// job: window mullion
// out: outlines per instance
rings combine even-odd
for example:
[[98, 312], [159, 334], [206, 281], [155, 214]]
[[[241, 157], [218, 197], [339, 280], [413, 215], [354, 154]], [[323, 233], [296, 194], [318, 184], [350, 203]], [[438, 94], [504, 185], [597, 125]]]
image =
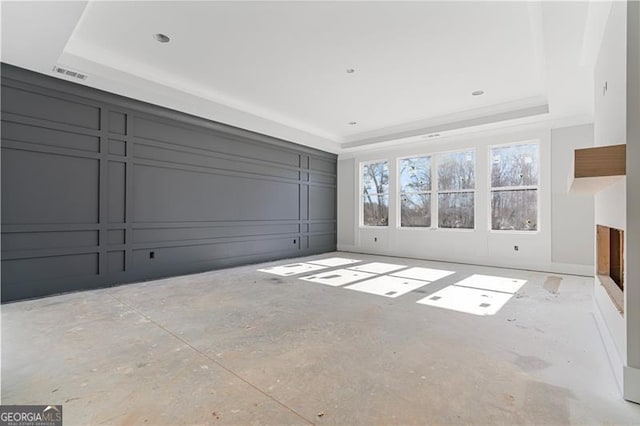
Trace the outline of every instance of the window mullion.
[[521, 185], [523, 186], [519, 186], [497, 187], [491, 187], [490, 191], [508, 191], [529, 190], [538, 190], [539, 186], [537, 185]]
[[[438, 193], [439, 195], [438, 187], [439, 189], [438, 168], [438, 155], [434, 155], [432, 158], [433, 164], [432, 171], [431, 169], [432, 177], [431, 181], [432, 187], [432, 194], [431, 201], [430, 205], [431, 211], [431, 228], [435, 229], [439, 228], [438, 207], [439, 200]], [[435, 193], [435, 196], [432, 195]]]
[[443, 190], [437, 192], [444, 194], [447, 193], [463, 193], [474, 192], [477, 190], [473, 189], [463, 189], [459, 190]]

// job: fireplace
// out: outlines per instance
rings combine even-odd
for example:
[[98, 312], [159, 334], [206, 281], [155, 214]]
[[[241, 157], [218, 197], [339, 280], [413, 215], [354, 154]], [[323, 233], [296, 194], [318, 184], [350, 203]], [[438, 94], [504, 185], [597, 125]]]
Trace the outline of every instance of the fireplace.
[[619, 311], [623, 313], [624, 307], [624, 231], [622, 230], [601, 225], [597, 225], [596, 231], [597, 235], [597, 276]]

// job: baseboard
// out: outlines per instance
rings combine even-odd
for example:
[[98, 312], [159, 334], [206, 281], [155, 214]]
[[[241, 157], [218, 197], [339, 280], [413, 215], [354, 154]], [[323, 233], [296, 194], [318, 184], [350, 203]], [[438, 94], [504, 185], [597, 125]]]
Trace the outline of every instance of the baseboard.
[[468, 258], [470, 259], [463, 259], [444, 257], [436, 257], [422, 258], [414, 255], [403, 253], [393, 253], [384, 249], [377, 249], [365, 248], [353, 245], [337, 244], [337, 250], [347, 252], [396, 257], [401, 257], [414, 259], [452, 263], [459, 263], [473, 265], [504, 268], [509, 269], [531, 270], [532, 271], [584, 276], [594, 276], [594, 265], [588, 265], [562, 264], [560, 263], [536, 264], [512, 264], [493, 260]]
[[640, 369], [628, 366], [625, 366], [623, 371], [624, 375], [623, 383], [624, 382], [623, 396], [625, 400], [640, 404]]

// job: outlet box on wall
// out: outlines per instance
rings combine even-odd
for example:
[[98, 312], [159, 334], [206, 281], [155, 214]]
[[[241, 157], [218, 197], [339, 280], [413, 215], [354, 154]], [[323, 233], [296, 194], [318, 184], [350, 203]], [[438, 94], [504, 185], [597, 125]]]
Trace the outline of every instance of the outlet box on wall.
[[374, 250], [379, 250], [387, 246], [388, 238], [388, 232], [386, 228], [375, 229], [365, 228], [361, 228], [360, 237], [360, 246], [370, 248]]

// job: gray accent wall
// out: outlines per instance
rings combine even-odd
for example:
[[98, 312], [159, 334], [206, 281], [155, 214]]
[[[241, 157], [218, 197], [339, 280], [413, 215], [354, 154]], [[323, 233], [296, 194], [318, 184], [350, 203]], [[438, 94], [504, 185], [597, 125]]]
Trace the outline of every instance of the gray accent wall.
[[2, 63], [1, 119], [2, 153], [2, 302], [264, 261], [332, 251], [336, 248], [336, 155], [154, 106], [7, 65]]

